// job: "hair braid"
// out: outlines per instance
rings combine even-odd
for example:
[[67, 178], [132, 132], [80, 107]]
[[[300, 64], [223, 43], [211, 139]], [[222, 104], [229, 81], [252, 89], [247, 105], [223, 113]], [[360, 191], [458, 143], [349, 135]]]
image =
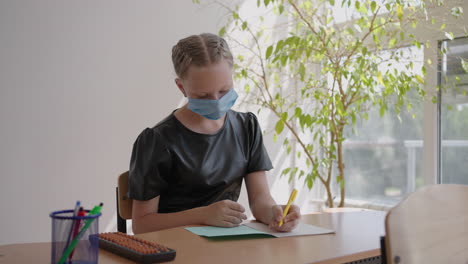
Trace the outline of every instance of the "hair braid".
[[172, 59], [175, 71], [178, 77], [183, 78], [191, 64], [200, 67], [216, 63], [224, 59], [232, 66], [233, 64], [233, 57], [226, 41], [222, 38], [214, 34], [208, 33], [204, 33], [199, 35], [193, 35], [180, 40], [172, 49]]

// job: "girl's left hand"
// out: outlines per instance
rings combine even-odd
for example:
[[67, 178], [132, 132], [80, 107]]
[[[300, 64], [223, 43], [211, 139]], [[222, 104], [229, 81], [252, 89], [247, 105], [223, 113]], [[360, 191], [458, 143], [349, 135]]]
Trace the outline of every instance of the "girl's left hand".
[[285, 209], [286, 205], [274, 205], [272, 208], [272, 218], [273, 216], [272, 222], [269, 224], [269, 228], [274, 231], [279, 232], [288, 232], [293, 230], [298, 224], [301, 217], [300, 210], [298, 206], [296, 205], [291, 205], [289, 209], [288, 214], [284, 217], [283, 222], [283, 224], [280, 228], [279, 224], [282, 218], [283, 214], [283, 210]]

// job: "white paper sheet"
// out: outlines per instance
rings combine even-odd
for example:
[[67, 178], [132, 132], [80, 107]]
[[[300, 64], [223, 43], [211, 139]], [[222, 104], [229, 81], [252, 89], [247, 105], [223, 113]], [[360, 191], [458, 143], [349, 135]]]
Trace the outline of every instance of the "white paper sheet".
[[257, 222], [251, 222], [242, 224], [255, 229], [272, 235], [276, 237], [286, 237], [295, 236], [314, 235], [327, 234], [331, 233], [335, 233], [335, 231], [308, 224], [300, 223], [298, 225], [295, 229], [290, 232], [272, 232], [267, 225]]

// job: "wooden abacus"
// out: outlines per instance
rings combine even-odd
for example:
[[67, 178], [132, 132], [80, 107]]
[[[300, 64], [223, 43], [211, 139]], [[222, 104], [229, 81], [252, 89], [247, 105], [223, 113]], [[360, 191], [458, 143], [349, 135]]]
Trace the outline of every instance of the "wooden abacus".
[[115, 254], [135, 261], [139, 263], [153, 263], [169, 261], [175, 259], [176, 251], [160, 244], [152, 242], [132, 236], [119, 232], [115, 232], [113, 233], [103, 233], [99, 234], [99, 247]]

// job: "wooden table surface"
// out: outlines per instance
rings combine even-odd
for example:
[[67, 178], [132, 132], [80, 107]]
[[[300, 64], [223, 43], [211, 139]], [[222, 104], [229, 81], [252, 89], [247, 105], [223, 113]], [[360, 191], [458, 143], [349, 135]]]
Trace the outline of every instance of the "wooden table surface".
[[[336, 234], [279, 238], [232, 239], [220, 241], [215, 241], [200, 237], [182, 228], [176, 228], [138, 235], [137, 237], [160, 243], [176, 250], [176, 258], [172, 263], [280, 263], [320, 263], [325, 264], [343, 263], [380, 255], [380, 236], [384, 235], [385, 212], [375, 211], [363, 211], [359, 212], [343, 212], [303, 215], [302, 222], [335, 230]], [[50, 243], [25, 243], [0, 246], [0, 263], [50, 263]], [[99, 250], [99, 263], [103, 264], [112, 263], [134, 263], [130, 261], [103, 250]]]

